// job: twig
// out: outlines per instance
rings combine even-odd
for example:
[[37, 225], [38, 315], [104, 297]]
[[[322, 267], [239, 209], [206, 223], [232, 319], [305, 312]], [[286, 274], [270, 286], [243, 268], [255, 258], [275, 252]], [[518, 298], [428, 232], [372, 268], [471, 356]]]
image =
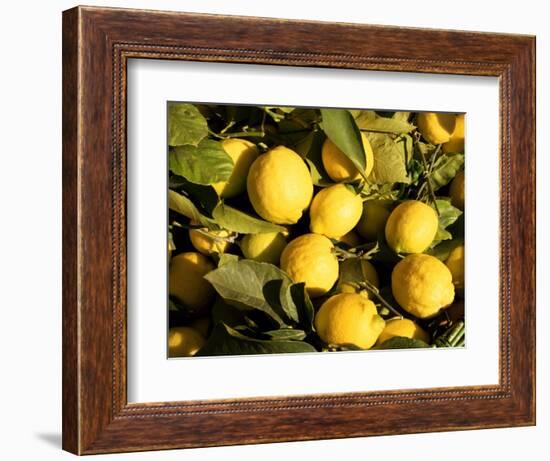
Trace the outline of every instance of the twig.
[[375, 295], [376, 298], [387, 308], [394, 314], [401, 319], [405, 318], [401, 313], [390, 304], [380, 295], [379, 291], [372, 283], [367, 280], [363, 280], [365, 281], [359, 282], [359, 285], [363, 285], [368, 291]]
[[[424, 174], [430, 197], [433, 203], [438, 216], [440, 216], [440, 212], [437, 203], [435, 193], [432, 186], [429, 171], [429, 166], [427, 162], [426, 158], [422, 150], [418, 148], [421, 156], [424, 168]], [[435, 157], [438, 153], [442, 145], [438, 145], [433, 155]]]

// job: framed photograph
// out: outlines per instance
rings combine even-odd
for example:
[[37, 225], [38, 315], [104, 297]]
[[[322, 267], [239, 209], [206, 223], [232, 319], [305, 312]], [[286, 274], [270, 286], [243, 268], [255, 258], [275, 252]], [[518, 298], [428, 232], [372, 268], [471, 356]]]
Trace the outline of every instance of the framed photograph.
[[63, 12], [63, 449], [78, 454], [86, 454], [531, 425], [535, 424], [535, 38], [529, 36], [88, 7], [79, 7]]

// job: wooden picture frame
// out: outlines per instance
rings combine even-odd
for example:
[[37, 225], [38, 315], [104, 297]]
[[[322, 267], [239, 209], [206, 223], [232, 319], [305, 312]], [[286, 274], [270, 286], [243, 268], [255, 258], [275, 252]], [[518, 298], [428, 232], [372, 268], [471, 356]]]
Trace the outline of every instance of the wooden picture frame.
[[[86, 7], [79, 7], [63, 12], [63, 449], [78, 454], [85, 454], [301, 440], [531, 425], [535, 424], [535, 38], [530, 36], [333, 23]], [[500, 223], [500, 381], [498, 385], [285, 397], [128, 404], [126, 396], [126, 271], [125, 184], [126, 62], [132, 58], [227, 62], [466, 75], [497, 76], [500, 83]]]

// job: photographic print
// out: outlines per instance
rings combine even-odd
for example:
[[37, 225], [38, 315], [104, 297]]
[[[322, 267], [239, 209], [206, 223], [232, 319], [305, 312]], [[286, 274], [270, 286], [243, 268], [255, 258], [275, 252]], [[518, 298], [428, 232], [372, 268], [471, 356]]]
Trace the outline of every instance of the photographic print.
[[177, 357], [422, 348], [460, 347], [465, 345], [464, 282], [464, 134], [465, 114], [320, 108], [203, 104], [170, 101], [167, 106], [168, 182], [168, 268], [169, 274], [168, 357]]

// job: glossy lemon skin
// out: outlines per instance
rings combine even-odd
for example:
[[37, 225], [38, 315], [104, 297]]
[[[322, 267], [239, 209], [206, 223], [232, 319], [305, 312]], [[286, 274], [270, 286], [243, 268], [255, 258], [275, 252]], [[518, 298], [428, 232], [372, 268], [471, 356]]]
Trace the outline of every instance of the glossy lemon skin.
[[456, 122], [455, 127], [448, 142], [447, 142], [442, 145], [443, 152], [448, 153], [464, 153], [465, 141], [464, 134], [464, 130], [465, 118], [464, 114], [456, 115]]
[[268, 221], [278, 224], [295, 224], [301, 217], [303, 212], [309, 207], [313, 194], [313, 185], [310, 173], [304, 161], [297, 153], [283, 146], [279, 146], [258, 157], [251, 166], [247, 177], [247, 188], [249, 199], [258, 215]]
[[464, 245], [459, 245], [451, 251], [448, 257], [445, 262], [452, 275], [453, 283], [458, 291], [464, 291], [464, 259], [465, 249]]
[[418, 113], [417, 120], [418, 129], [424, 138], [430, 143], [435, 145], [445, 143], [450, 140], [455, 129], [456, 121], [456, 117], [454, 114], [427, 112]]
[[392, 294], [401, 307], [418, 318], [429, 318], [438, 314], [440, 310], [450, 305], [454, 301], [455, 292], [451, 273], [445, 264], [435, 257], [424, 254], [411, 254], [400, 261], [393, 269], [391, 278]]
[[281, 255], [280, 266], [291, 278], [296, 283], [303, 282], [310, 297], [315, 298], [327, 293], [338, 279], [339, 271], [338, 261], [333, 251], [334, 247], [332, 243], [327, 237], [316, 234], [305, 234], [293, 240], [286, 246]]
[[385, 327], [377, 341], [377, 345], [381, 345], [386, 341], [394, 337], [403, 337], [420, 340], [428, 344], [430, 343], [430, 337], [420, 326], [411, 320], [403, 318], [403, 319], [396, 318], [386, 321]]
[[[322, 162], [325, 169], [330, 178], [336, 182], [351, 182], [361, 178], [360, 172], [350, 159], [328, 138], [324, 142], [322, 149]], [[365, 171], [367, 177], [370, 174], [374, 165], [374, 157], [371, 145], [364, 133], [360, 133], [365, 154], [366, 166]]]
[[223, 148], [228, 155], [232, 158], [234, 165], [231, 175], [227, 181], [219, 182], [212, 185], [220, 197], [225, 198], [231, 198], [243, 193], [246, 189], [246, 180], [249, 169], [254, 160], [258, 157], [259, 152], [255, 144], [243, 139], [232, 138], [226, 139], [221, 142]]
[[363, 349], [369, 349], [374, 345], [384, 328], [385, 322], [378, 314], [375, 304], [369, 299], [354, 293], [341, 293], [332, 296], [322, 304], [314, 319], [315, 328], [320, 338], [327, 344], [336, 345], [352, 344]]
[[279, 232], [270, 232], [272, 233], [248, 234], [246, 235], [241, 242], [240, 246], [245, 258], [260, 262], [264, 262], [276, 265], [279, 264], [281, 254], [287, 244], [287, 240], [283, 234]]
[[455, 207], [461, 210], [464, 210], [465, 198], [465, 186], [464, 182], [465, 180], [464, 171], [462, 170], [457, 173], [454, 179], [452, 180], [450, 188], [451, 204]]
[[205, 339], [199, 332], [192, 328], [188, 327], [174, 327], [169, 330], [168, 340], [169, 354], [169, 358], [182, 357], [190, 357], [195, 355], [205, 343]]
[[385, 230], [385, 236], [388, 244], [396, 253], [421, 253], [425, 251], [433, 241], [437, 232], [439, 223], [436, 211], [431, 207], [422, 202], [415, 200], [410, 200], [402, 203], [395, 208], [391, 213], [386, 223]]
[[331, 238], [337, 238], [350, 232], [357, 225], [362, 213], [362, 201], [360, 196], [343, 184], [337, 184], [320, 190], [313, 199], [310, 209], [310, 230], [315, 233], [322, 234]]
[[204, 277], [209, 272], [215, 268], [213, 263], [206, 257], [200, 253], [196, 252], [186, 252], [176, 255], [171, 259], [169, 271], [169, 294], [176, 298], [190, 310], [194, 312], [203, 312], [212, 302], [216, 291]]

